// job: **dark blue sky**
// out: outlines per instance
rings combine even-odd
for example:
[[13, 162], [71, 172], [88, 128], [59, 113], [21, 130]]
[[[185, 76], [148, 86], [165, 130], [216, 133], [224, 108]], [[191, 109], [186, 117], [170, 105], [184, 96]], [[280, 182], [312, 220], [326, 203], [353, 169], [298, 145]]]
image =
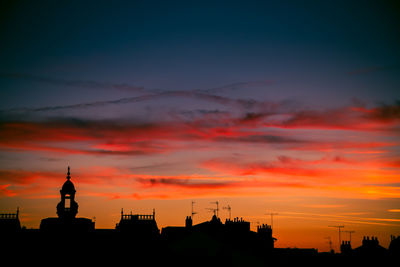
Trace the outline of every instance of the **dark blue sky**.
[[[132, 95], [128, 92], [100, 90], [96, 91], [45, 83], [35, 80], [12, 78], [7, 74], [28, 75], [43, 78], [77, 81], [92, 81], [130, 84], [148, 89], [177, 90], [207, 89], [241, 82], [270, 81], [269, 86], [241, 93], [237, 97], [275, 99], [295, 98], [303, 101], [346, 102], [353, 98], [359, 98], [367, 102], [392, 100], [399, 97], [400, 23], [398, 6], [388, 1], [296, 1], [87, 1], [68, 1], [63, 3], [51, 1], [26, 1], [4, 8], [1, 22], [0, 77], [2, 105], [6, 108], [80, 102], [113, 99]], [[71, 93], [81, 93], [77, 99]]]

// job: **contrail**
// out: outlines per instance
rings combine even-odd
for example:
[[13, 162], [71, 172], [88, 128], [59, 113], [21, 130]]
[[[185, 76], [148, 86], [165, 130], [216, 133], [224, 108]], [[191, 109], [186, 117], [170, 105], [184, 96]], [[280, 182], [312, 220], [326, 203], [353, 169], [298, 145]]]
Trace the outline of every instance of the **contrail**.
[[224, 105], [232, 105], [237, 106], [248, 109], [253, 107], [257, 105], [261, 105], [263, 103], [250, 99], [233, 99], [226, 97], [191, 91], [166, 91], [159, 93], [153, 93], [140, 96], [128, 97], [118, 99], [114, 100], [110, 100], [90, 102], [67, 105], [50, 106], [35, 108], [16, 108], [5, 110], [0, 110], [0, 112], [41, 112], [62, 110], [77, 109], [99, 107], [110, 105], [116, 105], [123, 104], [136, 103], [158, 99], [172, 97], [178, 97], [198, 99], [202, 100], [216, 103]]
[[251, 99], [236, 99], [214, 94], [220, 91], [233, 90], [237, 90], [244, 87], [253, 86], [264, 86], [270, 84], [270, 81], [239, 82], [219, 87], [208, 89], [182, 90], [172, 90], [166, 91], [158, 89], [149, 90], [142, 87], [124, 83], [111, 83], [88, 80], [70, 80], [38, 76], [21, 73], [0, 73], [0, 78], [18, 79], [23, 80], [49, 84], [67, 86], [79, 88], [117, 89], [143, 93], [145, 95], [120, 98], [121, 99], [99, 101], [82, 103], [67, 105], [47, 106], [35, 108], [24, 107], [5, 110], [0, 110], [0, 112], [41, 112], [62, 110], [79, 109], [124, 104], [135, 103], [170, 97], [175, 97], [190, 98], [247, 109], [250, 109], [256, 106], [265, 107], [271, 103], [261, 102]]

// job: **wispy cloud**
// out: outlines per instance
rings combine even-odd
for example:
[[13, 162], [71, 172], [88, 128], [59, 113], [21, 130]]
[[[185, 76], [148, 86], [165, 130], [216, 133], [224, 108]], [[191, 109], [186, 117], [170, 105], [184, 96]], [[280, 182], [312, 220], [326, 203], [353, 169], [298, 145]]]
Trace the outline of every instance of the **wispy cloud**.
[[0, 112], [6, 113], [9, 112], [43, 112], [63, 110], [81, 109], [90, 108], [96, 108], [103, 107], [111, 105], [129, 104], [156, 100], [173, 97], [174, 98], [187, 98], [215, 103], [225, 105], [241, 108], [248, 109], [257, 106], [265, 106], [269, 103], [261, 103], [257, 101], [250, 99], [233, 99], [223, 96], [215, 95], [192, 91], [164, 91], [166, 92], [152, 93], [147, 93], [141, 96], [127, 97], [111, 100], [89, 102], [67, 105], [47, 106], [36, 108], [16, 108], [5, 110], [1, 110]]
[[[273, 144], [283, 146], [287, 149], [296, 150], [310, 150], [321, 151], [359, 149], [365, 152], [366, 149], [377, 149], [396, 146], [396, 142], [378, 142], [346, 141], [329, 142], [281, 132], [287, 129], [319, 129], [362, 130], [369, 131], [389, 125], [389, 129], [399, 124], [399, 103], [392, 105], [381, 106], [370, 109], [356, 109], [348, 108], [330, 113], [329, 111], [298, 111], [291, 114], [275, 114], [278, 108], [271, 104], [269, 112], [257, 113], [245, 112], [238, 117], [230, 112], [211, 111], [213, 112], [202, 111], [188, 117], [174, 114], [160, 114], [158, 120], [148, 121], [144, 118], [140, 120], [128, 119], [98, 120], [78, 118], [58, 117], [31, 120], [23, 115], [7, 117], [5, 113], [0, 119], [0, 147], [4, 149], [47, 151], [65, 153], [108, 155], [140, 155], [156, 153], [163, 153], [180, 148], [170, 141], [211, 142], [218, 144], [231, 143]], [[207, 98], [211, 97], [223, 102], [232, 100], [217, 96], [201, 95]], [[343, 156], [337, 156], [335, 162], [344, 162]], [[80, 144], [79, 149], [68, 145], [73, 143]], [[399, 165], [392, 161], [393, 168]], [[182, 95], [192, 94], [185, 91]], [[282, 115], [284, 119], [276, 119]]]
[[142, 92], [144, 89], [144, 87], [130, 84], [126, 83], [115, 83], [103, 82], [92, 80], [72, 80], [56, 78], [46, 77], [21, 73], [0, 73], [0, 78], [14, 79], [53, 85], [58, 85], [79, 88], [102, 89], [118, 90], [122, 90], [134, 92]]
[[114, 83], [91, 80], [76, 80], [56, 78], [46, 77], [22, 73], [0, 73], [0, 78], [12, 79], [64, 86], [80, 88], [122, 90], [140, 93], [143, 95], [109, 100], [89, 102], [79, 103], [67, 105], [46, 106], [35, 108], [28, 107], [3, 110], [0, 112], [46, 112], [53, 111], [105, 107], [103, 106], [138, 103], [146, 101], [150, 101], [173, 97], [178, 98], [187, 98], [210, 102], [225, 105], [229, 105], [248, 109], [258, 105], [264, 106], [268, 103], [261, 103], [252, 99], [234, 99], [216, 94], [218, 93], [252, 87], [266, 86], [270, 84], [270, 81], [258, 81], [240, 82], [212, 88], [208, 89], [199, 89], [175, 90], [153, 89], [147, 89], [142, 86], [138, 86], [127, 83]]
[[393, 104], [385, 104], [369, 109], [361, 107], [351, 107], [351, 106], [333, 109], [321, 110], [301, 110], [286, 114], [284, 117], [276, 120], [272, 119], [264, 123], [265, 126], [288, 128], [309, 129], [327, 129], [350, 130], [372, 130], [380, 129], [380, 127], [398, 125], [400, 118], [400, 102], [397, 101]]
[[301, 206], [304, 207], [311, 208], [322, 209], [332, 209], [345, 207], [345, 205], [339, 204], [305, 204]]
[[370, 109], [360, 108], [361, 111], [364, 112], [366, 118], [374, 121], [387, 122], [399, 121], [400, 119], [400, 100], [396, 100], [393, 104], [389, 104], [383, 103], [376, 107]]
[[146, 186], [152, 187], [167, 186], [190, 188], [204, 189], [223, 188], [230, 187], [236, 184], [232, 181], [208, 180], [201, 179], [199, 180], [191, 178], [186, 178], [164, 177], [159, 177], [157, 178], [136, 178], [136, 182], [137, 181]]
[[[254, 182], [231, 177], [188, 175], [165, 176], [157, 175], [136, 174], [128, 169], [115, 168], [111, 167], [91, 166], [72, 170], [72, 179], [79, 182], [80, 188], [80, 195], [100, 196], [114, 199], [123, 198], [143, 199], [146, 198], [176, 198], [180, 196], [190, 197], [197, 196], [204, 196], [218, 192], [224, 195], [228, 195], [239, 192], [246, 194], [243, 190], [254, 188], [266, 187], [270, 188], [274, 187], [285, 188], [300, 188], [304, 186], [298, 183], [288, 182]], [[0, 170], [0, 197], [12, 197], [16, 196], [24, 198], [38, 198], [57, 197], [57, 192], [63, 181], [62, 173], [43, 171], [11, 170]], [[57, 180], [53, 177], [61, 177]]]
[[[142, 86], [139, 86], [128, 83], [114, 83], [95, 80], [88, 80], [68, 79], [49, 77], [24, 73], [6, 73], [2, 72], [4, 73], [0, 73], [0, 78], [7, 79], [20, 80], [33, 82], [53, 85], [57, 85], [80, 88], [121, 90], [135, 92], [162, 92], [168, 90], [156, 89], [146, 89]], [[262, 80], [258, 81], [251, 81], [239, 82], [233, 83], [211, 88], [205, 89], [197, 89], [187, 88], [189, 90], [200, 93], [212, 94], [217, 93], [222, 93], [255, 87], [263, 87], [268, 86], [272, 84], [272, 80]]]
[[351, 161], [347, 162], [336, 162], [335, 157], [329, 158], [325, 157], [317, 160], [294, 159], [289, 157], [280, 156], [275, 160], [250, 160], [242, 158], [216, 158], [203, 161], [199, 166], [203, 168], [209, 170], [218, 175], [229, 175], [256, 180], [252, 184], [262, 186], [264, 182], [281, 182], [297, 184], [298, 188], [318, 188], [317, 191], [332, 192], [341, 192], [348, 195], [371, 198], [375, 197], [388, 198], [400, 196], [400, 192], [398, 187], [387, 187], [375, 186], [370, 182], [387, 181], [398, 181], [397, 170], [381, 169], [376, 162]]
[[[279, 174], [291, 176], [320, 177], [327, 177], [343, 172], [338, 167], [341, 166], [353, 166], [357, 162], [342, 160], [338, 161], [336, 156], [331, 158], [325, 157], [314, 160], [307, 160], [280, 155], [275, 160], [265, 161], [245, 161], [234, 158], [216, 158], [207, 160], [201, 163], [202, 167], [219, 172], [244, 176], [266, 174]], [[336, 166], [335, 170], [331, 168], [332, 165]]]
[[374, 186], [385, 187], [396, 187], [400, 188], [400, 183], [381, 183], [377, 184], [370, 184], [370, 186]]
[[262, 80], [264, 81], [259, 81], [239, 82], [212, 88], [208, 89], [204, 89], [196, 90], [197, 91], [207, 93], [213, 93], [211, 94], [218, 93], [223, 93], [233, 91], [235, 91], [248, 88], [257, 87], [263, 87], [270, 86], [273, 82], [270, 80]]
[[[181, 121], [147, 123], [123, 120], [94, 120], [59, 118], [54, 118], [49, 120], [39, 121], [0, 121], [0, 147], [4, 149], [30, 150], [85, 154], [104, 154], [127, 155], [161, 153], [180, 148], [169, 141], [204, 141], [208, 142], [265, 143], [280, 144], [302, 142], [293, 138], [276, 135], [266, 135], [262, 132], [247, 132], [229, 123], [222, 125], [218, 120], [213, 122], [202, 119], [189, 122]], [[80, 144], [79, 148], [67, 146], [74, 143]]]
[[[361, 131], [380, 130], [386, 130], [396, 128], [400, 122], [400, 100], [390, 104], [384, 103], [369, 109], [362, 105], [323, 109], [304, 108], [289, 101], [273, 101], [238, 98], [233, 98], [216, 94], [206, 90], [163, 90], [153, 91], [140, 88], [142, 95], [109, 100], [97, 101], [63, 105], [15, 108], [6, 110], [0, 110], [0, 114], [4, 117], [31, 114], [36, 114], [40, 116], [45, 116], [55, 111], [65, 111], [95, 108], [101, 108], [118, 105], [125, 105], [146, 102], [165, 100], [169, 98], [178, 99], [182, 98], [225, 106], [226, 110], [222, 111], [217, 108], [211, 109], [182, 110], [182, 115], [192, 119], [194, 113], [201, 116], [218, 115], [219, 123], [229, 124], [230, 127], [255, 128], [308, 129], [339, 130], [357, 130]], [[19, 78], [58, 83], [64, 83], [71, 86], [104, 87], [110, 88], [119, 87], [124, 87], [123, 85], [103, 83], [99, 82], [71, 81], [56, 79], [52, 79], [20, 74], [9, 74], [8, 76]], [[253, 85], [260, 82], [244, 82], [225, 86], [229, 88], [233, 88]]]
[[242, 176], [259, 175], [267, 175], [265, 174], [274, 175], [303, 176], [308, 177], [319, 177], [330, 174], [328, 170], [314, 167], [312, 168], [301, 167], [300, 168], [301, 164], [283, 164], [280, 162], [274, 161], [244, 162], [240, 162], [227, 159], [209, 159], [211, 160], [204, 161], [201, 166], [210, 170], [216, 171], [216, 172]]
[[10, 185], [11, 184], [4, 184], [0, 185], [0, 197], [6, 196], [4, 197], [12, 197], [16, 195], [16, 193], [9, 189]]
[[[243, 173], [244, 169], [233, 169], [236, 164], [233, 163], [215, 174], [200, 175], [194, 174], [180, 174], [168, 176], [147, 174], [146, 170], [118, 167], [96, 166], [82, 167], [72, 170], [72, 176], [74, 180], [79, 182], [81, 195], [103, 196], [111, 199], [124, 198], [140, 199], [153, 198], [179, 198], [208, 196], [214, 194], [229, 196], [264, 195], [268, 192], [273, 193], [277, 188], [281, 192], [289, 192], [293, 194], [301, 194], [305, 192], [309, 195], [314, 193], [318, 195], [323, 191], [325, 196], [330, 195], [337, 197], [339, 191], [341, 197], [355, 196], [360, 197], [399, 197], [399, 189], [387, 190], [369, 186], [360, 186], [355, 179], [350, 180], [354, 173], [349, 176], [344, 175], [347, 171], [339, 173], [340, 180], [335, 172], [336, 180], [328, 179], [326, 175], [319, 176], [320, 172], [311, 172], [300, 167], [294, 168], [282, 166], [261, 170], [252, 168], [251, 170], [255, 176], [250, 178], [249, 173]], [[4, 169], [0, 171], [0, 197], [44, 198], [57, 196], [59, 188], [63, 181], [63, 171], [24, 170]], [[314, 208], [333, 208], [334, 206], [325, 205], [320, 206], [314, 206]], [[357, 174], [363, 183], [369, 177]], [[383, 175], [378, 175], [381, 180]], [[326, 169], [324, 173], [330, 173]]]

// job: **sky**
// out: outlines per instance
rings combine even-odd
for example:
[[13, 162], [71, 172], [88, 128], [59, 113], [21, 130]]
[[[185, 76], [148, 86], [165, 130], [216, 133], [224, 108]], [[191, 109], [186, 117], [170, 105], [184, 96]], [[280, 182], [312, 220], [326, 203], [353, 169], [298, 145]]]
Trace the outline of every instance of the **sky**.
[[[359, 246], [363, 236], [377, 236], [382, 246], [389, 246], [390, 235], [400, 235], [400, 29], [399, 4], [389, 1], [249, 1], [43, 1], [3, 1], [0, 9], [0, 212], [14, 212], [19, 206], [21, 223], [28, 228], [38, 228], [41, 219], [55, 216], [68, 165], [77, 191], [78, 216], [95, 219], [97, 228], [114, 228], [119, 219], [121, 208], [127, 212], [151, 214], [154, 207], [158, 227], [184, 225], [184, 218], [191, 214], [191, 202], [195, 202], [194, 224], [211, 219], [215, 201], [219, 201], [219, 215], [223, 221], [229, 216], [226, 207], [231, 206], [232, 217], [241, 217], [250, 222], [253, 230], [260, 224], [272, 222], [269, 213], [279, 213], [273, 217], [275, 247], [305, 247], [328, 251], [330, 239], [334, 250], [338, 249], [338, 230], [328, 226], [344, 225], [344, 231], [356, 231], [352, 235], [353, 248]], [[341, 240], [349, 240], [348, 232], [343, 232]]]

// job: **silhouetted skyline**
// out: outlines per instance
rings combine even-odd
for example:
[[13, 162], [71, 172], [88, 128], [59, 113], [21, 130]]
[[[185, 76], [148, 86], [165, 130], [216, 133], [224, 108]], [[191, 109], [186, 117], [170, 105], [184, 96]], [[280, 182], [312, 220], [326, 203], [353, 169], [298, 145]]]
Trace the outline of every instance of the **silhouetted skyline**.
[[[19, 219], [19, 208], [15, 214], [0, 213], [0, 234], [3, 243], [9, 244], [2, 251], [9, 255], [36, 255], [35, 260], [30, 262], [44, 263], [53, 257], [58, 258], [61, 251], [68, 251], [73, 248], [77, 251], [72, 255], [79, 256], [80, 261], [101, 262], [105, 260], [110, 260], [125, 264], [130, 261], [119, 257], [129, 250], [129, 256], [135, 259], [137, 263], [146, 261], [151, 267], [169, 263], [184, 265], [196, 258], [195, 266], [203, 266], [210, 262], [217, 263], [224, 262], [224, 266], [250, 265], [255, 266], [268, 266], [272, 264], [280, 266], [291, 266], [295, 264], [306, 264], [312, 266], [335, 263], [340, 265], [368, 263], [379, 263], [384, 264], [398, 259], [400, 248], [400, 236], [390, 236], [391, 242], [388, 248], [381, 247], [377, 237], [364, 235], [361, 246], [353, 248], [350, 241], [342, 241], [340, 245], [340, 252], [332, 250], [328, 253], [320, 253], [314, 248], [275, 248], [274, 244], [277, 240], [273, 235], [273, 229], [271, 225], [263, 224], [257, 226], [257, 232], [251, 231], [249, 222], [239, 217], [226, 219], [224, 224], [219, 216], [219, 202], [214, 202], [217, 206], [210, 221], [193, 224], [193, 214], [186, 217], [184, 226], [170, 226], [164, 227], [160, 230], [156, 221], [156, 213], [154, 209], [152, 214], [127, 214], [121, 209], [120, 220], [113, 229], [95, 229], [95, 222], [87, 218], [77, 217], [79, 204], [74, 200], [77, 191], [71, 179], [69, 166], [66, 179], [60, 190], [60, 201], [56, 207], [58, 217], [51, 217], [42, 219], [39, 229], [27, 229], [21, 226]], [[64, 260], [69, 261], [72, 253], [68, 253]], [[148, 257], [155, 257], [150, 263], [146, 258]], [[241, 257], [241, 263], [237, 263], [237, 257]], [[338, 226], [340, 236], [340, 229], [345, 226]]]
[[[97, 228], [113, 230], [120, 217], [120, 209], [137, 214], [151, 214], [156, 209], [158, 228], [183, 225], [187, 216], [193, 216], [193, 224], [209, 221], [218, 201], [220, 219], [242, 217], [250, 223], [251, 231], [257, 232], [257, 225], [272, 224], [270, 213], [278, 213], [273, 219], [275, 247], [309, 247], [324, 251], [330, 251], [329, 237], [336, 252], [340, 248], [338, 230], [329, 226], [345, 225], [340, 241], [348, 241], [351, 233], [352, 248], [362, 246], [363, 235], [377, 237], [381, 246], [389, 247], [391, 234], [400, 236], [400, 178], [399, 174], [400, 80], [399, 1], [197, 1], [98, 1], [94, 3], [83, 1], [1, 1], [0, 11], [0, 210], [11, 214], [20, 206], [20, 221], [25, 227], [38, 229], [43, 218], [59, 217], [50, 203], [79, 203], [77, 216], [94, 220]], [[79, 185], [79, 196], [60, 200], [59, 187], [67, 165], [72, 167], [73, 178]]]

